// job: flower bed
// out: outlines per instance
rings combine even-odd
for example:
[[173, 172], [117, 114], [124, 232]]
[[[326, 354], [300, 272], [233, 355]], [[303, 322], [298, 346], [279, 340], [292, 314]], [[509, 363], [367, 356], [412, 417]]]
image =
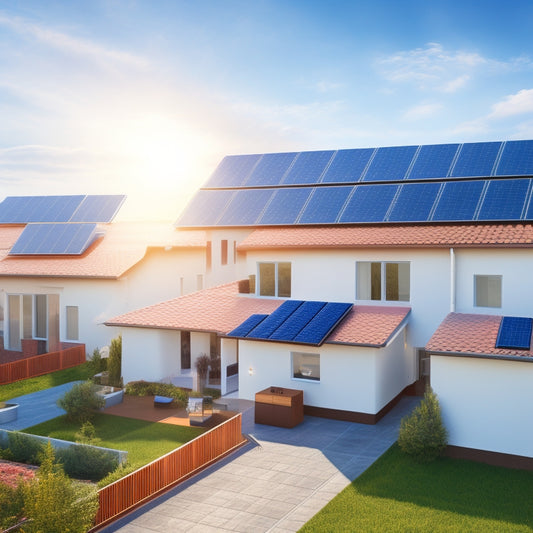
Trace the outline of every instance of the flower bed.
[[27, 482], [34, 478], [35, 476], [36, 467], [0, 460], [0, 483], [8, 486], [14, 488], [21, 482]]

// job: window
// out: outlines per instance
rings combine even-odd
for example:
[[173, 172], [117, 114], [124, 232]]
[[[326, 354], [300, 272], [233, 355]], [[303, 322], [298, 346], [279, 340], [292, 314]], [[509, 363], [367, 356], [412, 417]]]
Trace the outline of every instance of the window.
[[210, 273], [212, 266], [212, 243], [211, 241], [207, 241], [206, 246], [206, 271]]
[[474, 282], [475, 291], [474, 298], [474, 305], [477, 307], [483, 307], [500, 308], [502, 304], [502, 275], [474, 275]]
[[236, 264], [237, 262], [237, 242], [235, 241], [233, 241], [233, 263]]
[[356, 283], [357, 299], [362, 300], [409, 301], [410, 297], [410, 262], [356, 262]]
[[258, 288], [260, 296], [269, 296], [286, 297], [290, 298], [291, 294], [291, 262], [281, 262], [277, 263], [273, 262], [271, 263], [258, 263], [258, 275], [259, 279]]
[[181, 341], [181, 370], [191, 369], [191, 354], [190, 335], [190, 331], [181, 331], [180, 335]]
[[320, 355], [316, 354], [296, 352], [292, 352], [292, 366], [293, 378], [313, 381], [318, 382], [320, 381]]
[[77, 306], [66, 306], [66, 336], [67, 340], [79, 340], [79, 317], [78, 319], [79, 310]]
[[198, 291], [203, 289], [203, 275], [201, 274], [197, 274], [197, 289]]
[[35, 320], [34, 325], [36, 338], [47, 339], [47, 295], [42, 295], [37, 294], [35, 297]]
[[227, 265], [228, 263], [228, 240], [221, 240], [221, 264], [223, 265]]

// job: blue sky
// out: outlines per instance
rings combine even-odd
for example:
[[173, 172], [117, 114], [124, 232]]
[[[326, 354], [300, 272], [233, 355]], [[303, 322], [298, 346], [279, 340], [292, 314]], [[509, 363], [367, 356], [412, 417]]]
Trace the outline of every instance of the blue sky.
[[127, 193], [128, 197], [122, 216], [174, 219], [193, 192], [207, 178], [224, 155], [230, 154], [533, 138], [533, 5], [532, 1], [419, 1], [409, 0], [339, 1], [269, 0], [235, 1], [93, 0], [89, 2], [26, 0], [0, 2], [0, 196], [31, 194]]

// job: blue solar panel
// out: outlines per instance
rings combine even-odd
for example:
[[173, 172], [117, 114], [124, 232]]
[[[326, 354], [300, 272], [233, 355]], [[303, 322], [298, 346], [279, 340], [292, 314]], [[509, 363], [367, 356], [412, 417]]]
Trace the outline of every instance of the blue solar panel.
[[217, 167], [205, 186], [206, 188], [227, 187], [237, 187], [243, 185], [252, 171], [255, 165], [261, 157], [260, 153], [253, 155], [246, 155], [226, 156]]
[[443, 191], [438, 201], [432, 220], [437, 221], [468, 221], [473, 220], [484, 186], [485, 181], [470, 181], [468, 182], [462, 181], [460, 182], [449, 182], [445, 183]]
[[251, 189], [247, 190], [238, 190], [219, 220], [217, 225], [224, 226], [243, 226], [256, 224], [263, 210], [274, 193], [272, 189]]
[[524, 317], [514, 317], [504, 316], [501, 320], [495, 347], [498, 348], [512, 349], [529, 350], [531, 345], [531, 339], [533, 319]]
[[256, 327], [251, 330], [247, 335], [249, 338], [268, 339], [304, 302], [297, 300], [287, 300]]
[[275, 153], [273, 154], [264, 154], [259, 161], [251, 174], [246, 181], [244, 185], [248, 187], [259, 186], [275, 186], [280, 184], [284, 176], [298, 154], [296, 153]]
[[293, 340], [298, 343], [303, 343], [316, 345], [320, 345], [324, 340], [333, 330], [354, 305], [349, 303], [327, 303], [311, 320], [300, 332]]
[[18, 197], [7, 197], [0, 205], [0, 223], [11, 224], [22, 224], [34, 222], [67, 222], [85, 197], [80, 195], [78, 196], [40, 196]]
[[108, 223], [112, 221], [125, 199], [125, 195], [91, 195], [86, 196], [69, 221], [72, 222], [83, 222]]
[[426, 222], [430, 214], [441, 185], [440, 183], [413, 183], [402, 185], [400, 192], [387, 220], [394, 222]]
[[334, 154], [334, 151], [315, 151], [313, 152], [303, 152], [299, 154], [293, 165], [283, 180], [283, 184], [314, 184], [318, 182], [324, 170]]
[[36, 223], [27, 225], [17, 241], [10, 251], [10, 255], [80, 255], [85, 251], [96, 238], [96, 224], [79, 223]]
[[286, 342], [294, 340], [295, 338], [313, 318], [326, 304], [326, 302], [305, 301], [279, 326], [269, 338], [271, 340], [286, 341]]
[[483, 142], [481, 143], [467, 143], [462, 146], [458, 158], [450, 175], [454, 177], [487, 177], [492, 174], [492, 170], [502, 143], [500, 142]]
[[336, 153], [335, 157], [324, 175], [322, 183], [346, 183], [355, 182], [359, 180], [371, 157], [375, 150], [372, 147], [367, 149], [358, 149], [340, 150]]
[[350, 186], [339, 186], [337, 187], [324, 187], [316, 188], [298, 222], [301, 224], [329, 224], [335, 223], [337, 218], [349, 195], [354, 188]]
[[236, 328], [227, 334], [228, 336], [233, 337], [246, 337], [255, 327], [266, 319], [270, 315], [258, 314], [253, 314]]
[[401, 146], [399, 147], [387, 147], [378, 149], [368, 169], [364, 175], [363, 180], [368, 181], [402, 180], [405, 176], [407, 171], [416, 152], [417, 146]]
[[312, 189], [308, 188], [288, 188], [276, 190], [268, 206], [267, 206], [258, 224], [265, 225], [294, 224], [307, 200], [311, 194]]
[[205, 226], [214, 226], [226, 208], [231, 199], [236, 193], [232, 190], [199, 190], [188, 204], [176, 222], [176, 226], [188, 227]]
[[533, 140], [526, 141], [506, 141], [496, 172], [496, 176], [506, 176], [533, 175]]
[[526, 199], [529, 187], [530, 179], [509, 179], [507, 180], [496, 180], [490, 181], [478, 215], [478, 220], [520, 220]]
[[398, 185], [374, 185], [366, 186], [360, 185], [355, 187], [355, 191], [341, 215], [339, 222], [344, 223], [371, 222], [382, 222], [398, 189]]
[[408, 179], [418, 179], [443, 178], [447, 176], [460, 144], [444, 144], [442, 145], [425, 145], [421, 147], [413, 166], [408, 175]]

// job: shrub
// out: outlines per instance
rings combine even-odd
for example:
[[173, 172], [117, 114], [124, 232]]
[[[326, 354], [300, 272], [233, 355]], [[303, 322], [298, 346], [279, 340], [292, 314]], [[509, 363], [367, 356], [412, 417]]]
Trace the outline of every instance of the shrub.
[[434, 460], [444, 452], [447, 444], [447, 432], [443, 424], [438, 399], [435, 393], [429, 388], [428, 388], [420, 405], [416, 407], [412, 413], [401, 420], [398, 443], [401, 449], [406, 453], [412, 456], [420, 462], [429, 462]]
[[8, 447], [10, 451], [9, 459], [17, 462], [37, 465], [41, 463], [42, 457], [45, 447], [41, 441], [31, 436], [14, 431], [8, 434]]
[[187, 406], [188, 397], [188, 393], [182, 389], [171, 384], [143, 381], [137, 381], [135, 382], [131, 382], [126, 385], [125, 390], [126, 394], [134, 396], [145, 396], [156, 395], [172, 397], [178, 406], [183, 407]]
[[116, 469], [98, 482], [98, 488], [104, 487], [122, 478], [138, 469], [139, 468], [131, 465], [119, 465]]
[[101, 439], [96, 437], [96, 431], [94, 425], [89, 421], [85, 421], [82, 425], [79, 432], [75, 433], [75, 438], [77, 443], [96, 445], [100, 443]]
[[122, 341], [122, 337], [120, 336], [112, 340], [110, 344], [109, 355], [107, 365], [109, 385], [118, 387], [122, 387], [121, 372]]
[[0, 530], [3, 530], [15, 525], [17, 523], [22, 519], [24, 506], [23, 499], [23, 484], [19, 483], [15, 487], [0, 483]]
[[87, 446], [80, 445], [58, 450], [56, 452], [57, 461], [62, 464], [65, 472], [68, 476], [85, 480], [97, 481], [103, 478], [116, 469], [118, 465], [118, 460], [114, 455], [104, 450]]
[[106, 370], [107, 366], [107, 359], [102, 358], [99, 348], [95, 348], [89, 361], [90, 368], [93, 374], [97, 374], [101, 372]]
[[199, 378], [205, 380], [207, 377], [208, 370], [211, 363], [211, 358], [207, 354], [203, 353], [195, 360], [195, 367], [198, 374]]
[[97, 386], [88, 380], [87, 382], [76, 384], [61, 398], [57, 401], [57, 405], [65, 410], [67, 414], [67, 419], [74, 422], [83, 423], [92, 419], [95, 410], [104, 407], [105, 403], [104, 398], [96, 394]]

